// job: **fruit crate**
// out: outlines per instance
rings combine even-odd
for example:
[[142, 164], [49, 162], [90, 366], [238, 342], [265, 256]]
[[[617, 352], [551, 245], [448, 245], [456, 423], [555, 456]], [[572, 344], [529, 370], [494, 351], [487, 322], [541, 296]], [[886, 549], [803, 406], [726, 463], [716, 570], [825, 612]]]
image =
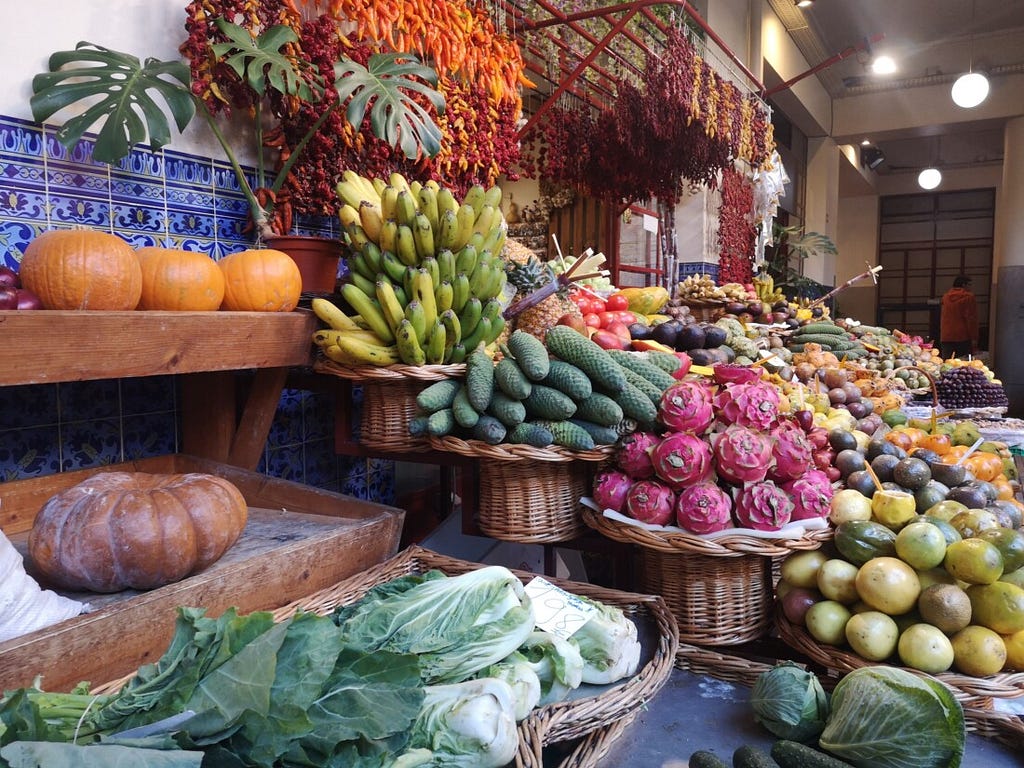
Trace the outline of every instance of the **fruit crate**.
[[[561, 768], [588, 768], [596, 766], [615, 740], [664, 685], [672, 673], [678, 645], [678, 632], [672, 615], [660, 596], [635, 594], [550, 577], [551, 582], [568, 591], [618, 607], [637, 624], [641, 650], [640, 667], [632, 677], [609, 685], [584, 684], [571, 693], [568, 699], [536, 709], [519, 725], [519, 748], [513, 765], [517, 768], [543, 768], [550, 765], [554, 744], [572, 751], [556, 764]], [[324, 615], [338, 607], [355, 602], [374, 586], [408, 574], [438, 570], [451, 576], [479, 569], [482, 565], [449, 557], [414, 545], [386, 561], [328, 587], [296, 599], [274, 610], [275, 621], [282, 621], [300, 609]], [[110, 693], [120, 689], [133, 676], [129, 674], [93, 689], [93, 693]], [[535, 574], [517, 571], [516, 575], [525, 583], [535, 578]]]
[[50, 497], [101, 471], [169, 473], [201, 472], [225, 477], [240, 489], [249, 507], [249, 520], [239, 540], [213, 565], [178, 582], [144, 592], [129, 590], [106, 595], [61, 592], [91, 605], [93, 611], [0, 643], [0, 688], [5, 689], [30, 685], [35, 675], [43, 674], [46, 690], [68, 690], [82, 680], [100, 682], [117, 678], [156, 658], [172, 636], [178, 606], [203, 606], [216, 614], [233, 605], [243, 611], [272, 609], [386, 560], [397, 551], [404, 518], [404, 511], [183, 454], [164, 456], [0, 484], [3, 531], [24, 557], [34, 516]]

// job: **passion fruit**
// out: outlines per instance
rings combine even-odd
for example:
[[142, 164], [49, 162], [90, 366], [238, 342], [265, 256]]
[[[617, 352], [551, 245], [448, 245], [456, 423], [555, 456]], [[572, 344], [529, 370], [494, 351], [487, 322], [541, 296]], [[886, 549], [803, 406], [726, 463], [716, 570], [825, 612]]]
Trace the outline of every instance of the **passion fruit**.
[[845, 483], [847, 488], [855, 489], [863, 495], [870, 499], [877, 489], [874, 480], [867, 470], [859, 470], [853, 472], [846, 477]]
[[1003, 527], [983, 530], [978, 534], [978, 538], [984, 539], [996, 546], [1002, 556], [1004, 565], [1004, 572], [1012, 572], [1024, 566], [1024, 532]]
[[949, 490], [945, 485], [934, 480], [929, 480], [923, 487], [915, 491], [915, 499], [918, 512], [925, 512], [933, 506], [946, 498]]
[[963, 486], [952, 487], [947, 495], [947, 500], [950, 500], [959, 502], [969, 509], [982, 509], [990, 502], [984, 491], [976, 486], [968, 485], [961, 485]]
[[901, 459], [893, 454], [880, 454], [870, 461], [871, 468], [880, 481], [884, 483], [893, 481], [895, 468]]
[[856, 450], [858, 446], [856, 438], [850, 431], [839, 428], [833, 428], [828, 433], [828, 442], [831, 448], [838, 453], [844, 450]]
[[921, 490], [932, 478], [930, 466], [921, 458], [908, 457], [900, 460], [893, 466], [892, 479], [903, 487], [911, 491]]
[[833, 460], [833, 464], [840, 472], [840, 476], [845, 479], [855, 472], [864, 470], [866, 466], [866, 461], [863, 454], [859, 451], [855, 449], [840, 449]]

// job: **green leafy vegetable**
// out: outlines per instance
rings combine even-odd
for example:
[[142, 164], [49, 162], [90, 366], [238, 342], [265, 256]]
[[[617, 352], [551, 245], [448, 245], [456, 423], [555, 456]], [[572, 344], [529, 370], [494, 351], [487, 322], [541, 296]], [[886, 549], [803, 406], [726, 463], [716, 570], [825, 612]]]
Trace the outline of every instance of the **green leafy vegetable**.
[[542, 706], [564, 700], [570, 692], [581, 685], [584, 662], [577, 646], [572, 640], [565, 640], [550, 633], [538, 630], [531, 633], [518, 650], [531, 665], [539, 678], [541, 686], [541, 697], [538, 705]]
[[540, 680], [533, 667], [520, 652], [515, 652], [502, 661], [486, 668], [478, 676], [482, 678], [489, 677], [504, 681], [511, 687], [515, 701], [515, 720], [520, 721], [526, 718], [532, 710], [539, 704], [541, 695], [541, 685]]
[[110, 768], [114, 766], [132, 766], [136, 768], [200, 768], [204, 754], [198, 751], [164, 750], [101, 744], [82, 746], [64, 743], [21, 741], [0, 748], [0, 757], [12, 768]]
[[959, 768], [963, 756], [966, 734], [962, 707], [947, 687], [935, 680], [916, 675], [896, 667], [870, 666], [854, 670], [839, 681], [832, 694], [832, 713], [819, 742], [822, 748], [861, 768]]
[[579, 596], [581, 600], [597, 608], [598, 612], [573, 634], [572, 638], [577, 644], [584, 661], [582, 682], [592, 684], [610, 684], [635, 673], [639, 665], [641, 650], [635, 623], [625, 616], [620, 608]]
[[422, 678], [425, 683], [458, 682], [467, 679], [486, 667], [503, 659], [517, 649], [534, 628], [533, 609], [520, 580], [505, 567], [490, 565], [453, 578], [434, 572], [421, 576], [404, 577], [372, 589], [357, 603], [337, 609], [335, 618], [347, 646], [368, 653], [384, 650], [400, 653], [411, 653], [419, 656]]
[[816, 675], [791, 662], [783, 662], [760, 675], [756, 680], [751, 693], [751, 702], [757, 721], [779, 738], [806, 743], [814, 742], [825, 727], [829, 712], [828, 698]]

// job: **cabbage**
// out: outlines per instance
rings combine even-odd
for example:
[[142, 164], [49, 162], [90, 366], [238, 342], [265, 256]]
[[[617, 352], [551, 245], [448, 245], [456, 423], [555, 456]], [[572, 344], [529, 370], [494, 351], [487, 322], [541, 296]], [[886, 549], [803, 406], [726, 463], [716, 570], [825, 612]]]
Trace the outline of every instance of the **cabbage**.
[[620, 608], [579, 596], [582, 601], [598, 609], [596, 613], [571, 636], [576, 643], [584, 662], [582, 682], [592, 684], [610, 684], [635, 673], [639, 665], [641, 651], [636, 624], [625, 616]]
[[530, 634], [519, 650], [536, 672], [541, 684], [541, 697], [538, 705], [542, 706], [564, 700], [570, 692], [581, 684], [584, 665], [583, 659], [576, 644], [572, 639], [566, 640], [545, 631], [537, 630]]
[[541, 682], [533, 667], [520, 652], [515, 652], [502, 661], [486, 668], [480, 673], [478, 677], [489, 677], [502, 680], [508, 684], [512, 690], [515, 700], [515, 720], [520, 721], [526, 718], [532, 709], [539, 705], [541, 694]]
[[963, 756], [966, 734], [962, 708], [949, 689], [934, 679], [923, 677], [895, 667], [870, 666], [854, 670], [839, 681], [832, 694], [832, 713], [819, 742], [821, 747], [859, 768], [959, 768]]
[[777, 737], [803, 743], [811, 743], [821, 734], [829, 714], [828, 698], [817, 677], [792, 662], [784, 662], [763, 673], [756, 680], [751, 693], [751, 701], [756, 720]]
[[438, 571], [401, 577], [375, 587], [355, 604], [338, 608], [333, 617], [347, 646], [365, 653], [373, 653], [380, 650], [416, 654], [419, 658], [422, 681], [428, 684], [463, 681], [514, 652], [534, 629], [535, 621], [532, 606], [520, 580], [505, 567], [490, 565], [453, 577], [447, 577]]

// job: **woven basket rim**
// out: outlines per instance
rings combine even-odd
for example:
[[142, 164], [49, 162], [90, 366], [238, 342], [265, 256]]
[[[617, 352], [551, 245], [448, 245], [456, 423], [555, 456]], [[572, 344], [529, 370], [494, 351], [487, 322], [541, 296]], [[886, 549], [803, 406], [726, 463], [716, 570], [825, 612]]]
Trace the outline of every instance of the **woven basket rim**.
[[1001, 673], [984, 677], [969, 676], [953, 671], [931, 674], [910, 668], [884, 662], [873, 662], [866, 660], [851, 652], [841, 648], [819, 644], [803, 629], [789, 622], [778, 608], [775, 612], [775, 625], [781, 639], [789, 646], [824, 667], [837, 673], [844, 674], [863, 667], [879, 665], [894, 666], [925, 678], [938, 680], [950, 688], [964, 706], [978, 709], [991, 710], [990, 698], [1010, 699], [1024, 696], [1024, 672]]
[[598, 462], [606, 460], [614, 451], [614, 445], [600, 446], [590, 451], [575, 451], [556, 445], [539, 448], [525, 444], [511, 443], [503, 443], [492, 445], [480, 440], [468, 440], [450, 435], [441, 437], [429, 436], [429, 443], [434, 450], [453, 452], [467, 457], [503, 461], [516, 461], [523, 460], [565, 462], [578, 460], [583, 461]]
[[588, 526], [609, 538], [623, 543], [634, 544], [666, 553], [685, 553], [727, 557], [734, 557], [750, 554], [772, 557], [784, 556], [794, 551], [818, 549], [834, 535], [832, 529], [828, 528], [807, 532], [801, 538], [785, 539], [762, 539], [740, 533], [723, 535], [710, 540], [687, 532], [651, 531], [611, 519], [583, 504], [580, 516]]
[[[609, 726], [645, 706], [667, 681], [673, 668], [678, 644], [678, 631], [674, 618], [660, 596], [635, 594], [546, 576], [549, 581], [565, 589], [620, 608], [645, 611], [657, 626], [658, 640], [653, 657], [631, 677], [598, 695], [551, 704], [534, 710], [520, 726], [520, 757], [523, 757], [524, 732], [531, 732], [540, 739], [540, 746], [582, 737]], [[402, 575], [435, 569], [454, 575], [478, 569], [483, 565], [446, 556], [413, 544], [388, 560], [334, 585], [288, 603], [271, 612], [276, 622], [284, 621], [300, 608], [323, 615], [342, 605], [354, 602], [375, 585]], [[116, 692], [133, 677], [134, 673], [93, 689], [94, 694]], [[512, 570], [525, 583], [538, 574]], [[541, 764], [532, 762], [528, 755], [524, 764], [528, 768], [541, 768]]]
[[412, 366], [399, 364], [390, 366], [346, 366], [323, 358], [319, 352], [313, 363], [313, 371], [320, 373], [329, 374], [354, 381], [391, 381], [411, 378], [426, 381], [438, 381], [463, 376], [465, 372], [465, 364]]

